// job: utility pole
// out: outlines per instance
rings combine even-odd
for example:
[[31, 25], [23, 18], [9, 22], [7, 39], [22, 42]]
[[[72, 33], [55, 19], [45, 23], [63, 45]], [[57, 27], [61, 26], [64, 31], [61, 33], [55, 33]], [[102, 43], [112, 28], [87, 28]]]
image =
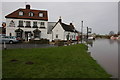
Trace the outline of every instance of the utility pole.
[[82, 44], [83, 36], [83, 21], [81, 21], [81, 42]]
[[87, 42], [88, 40], [88, 26], [87, 28]]

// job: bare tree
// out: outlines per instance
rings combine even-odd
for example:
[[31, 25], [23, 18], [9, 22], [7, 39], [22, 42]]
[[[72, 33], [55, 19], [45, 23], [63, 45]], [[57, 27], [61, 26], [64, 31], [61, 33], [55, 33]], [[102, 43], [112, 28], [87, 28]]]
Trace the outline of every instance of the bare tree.
[[110, 31], [109, 34], [110, 36], [111, 34], [111, 36], [115, 34], [114, 31]]

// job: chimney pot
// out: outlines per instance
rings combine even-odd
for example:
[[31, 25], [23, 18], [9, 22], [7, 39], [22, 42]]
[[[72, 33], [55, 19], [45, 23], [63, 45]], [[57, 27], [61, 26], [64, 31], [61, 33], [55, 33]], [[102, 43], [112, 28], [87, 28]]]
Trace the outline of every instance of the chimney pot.
[[26, 6], [26, 9], [30, 9], [30, 5], [28, 3]]
[[62, 19], [59, 19], [59, 22], [62, 22]]
[[62, 22], [61, 15], [59, 18], [59, 22]]
[[72, 25], [72, 23], [69, 24]]

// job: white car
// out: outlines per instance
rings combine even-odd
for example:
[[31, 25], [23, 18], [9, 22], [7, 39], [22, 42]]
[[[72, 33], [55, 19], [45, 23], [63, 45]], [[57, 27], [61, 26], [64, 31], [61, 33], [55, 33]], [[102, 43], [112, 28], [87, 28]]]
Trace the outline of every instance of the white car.
[[0, 43], [4, 43], [4, 42], [6, 43], [10, 43], [11, 44], [19, 42], [19, 40], [16, 40], [18, 39], [14, 36], [1, 36], [0, 39]]
[[88, 37], [88, 39], [92, 40], [96, 39], [93, 37]]

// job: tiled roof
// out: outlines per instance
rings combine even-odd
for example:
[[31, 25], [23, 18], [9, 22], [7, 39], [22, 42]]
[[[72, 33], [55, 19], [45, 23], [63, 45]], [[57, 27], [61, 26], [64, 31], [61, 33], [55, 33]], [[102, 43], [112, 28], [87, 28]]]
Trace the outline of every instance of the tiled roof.
[[[19, 9], [11, 13], [6, 16], [5, 17], [5, 18], [9, 18], [22, 19], [26, 19], [39, 20], [43, 20], [48, 21], [48, 17], [47, 12], [46, 10], [40, 10], [26, 9]], [[20, 11], [24, 12], [23, 13], [23, 15], [21, 17], [19, 14]], [[35, 15], [33, 16], [29, 16], [29, 12], [31, 12]], [[43, 13], [43, 17], [39, 17], [39, 13]]]
[[74, 32], [75, 30], [74, 26], [73, 25], [69, 25], [62, 23], [60, 23], [64, 30], [67, 31]]
[[51, 34], [52, 32], [52, 30], [56, 23], [57, 22], [48, 22], [48, 32], [46, 33]]
[[73, 26], [71, 22], [70, 25], [68, 25], [64, 23], [63, 24], [61, 19], [60, 18], [58, 22], [56, 22], [56, 25], [55, 23], [51, 30], [59, 23], [60, 23], [60, 24], [65, 31], [73, 32], [77, 33], [79, 32], [75, 29], [74, 24]]

